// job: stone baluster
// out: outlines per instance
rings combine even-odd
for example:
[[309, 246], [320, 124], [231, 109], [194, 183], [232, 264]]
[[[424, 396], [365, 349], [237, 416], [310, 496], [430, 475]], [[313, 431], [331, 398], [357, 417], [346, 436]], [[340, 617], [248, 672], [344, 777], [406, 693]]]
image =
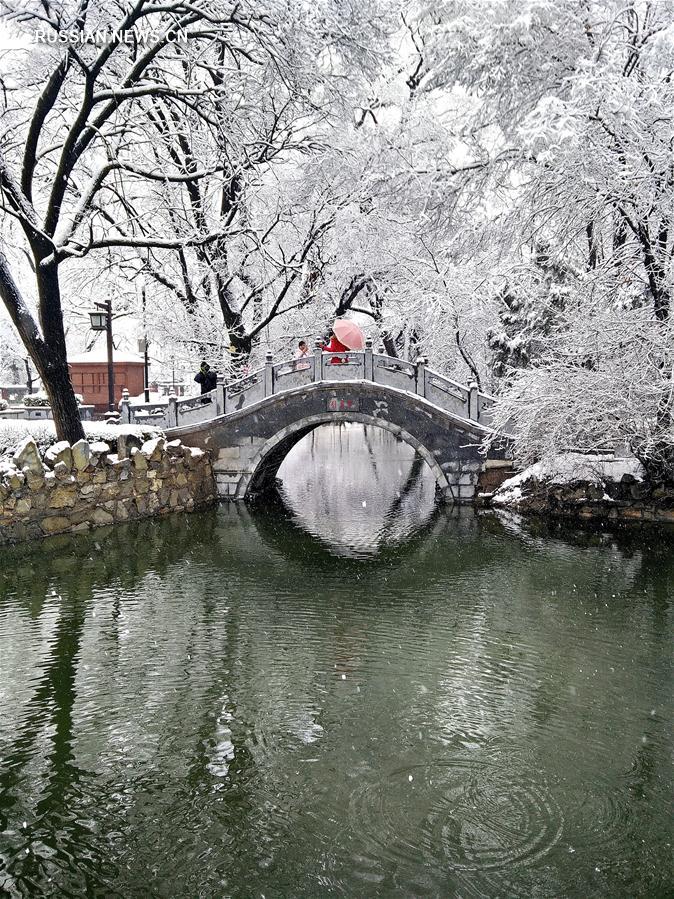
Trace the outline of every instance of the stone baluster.
[[364, 380], [374, 381], [373, 350], [373, 342], [371, 337], [367, 337], [365, 342], [364, 361]]
[[168, 420], [167, 425], [170, 428], [178, 427], [178, 415], [177, 398], [173, 384], [169, 390], [168, 401], [167, 416]]
[[314, 351], [314, 366], [313, 381], [323, 381], [323, 350], [321, 341], [316, 340]]
[[120, 406], [120, 419], [122, 424], [131, 424], [132, 420], [131, 415], [131, 410], [129, 392], [125, 386], [122, 391], [122, 396]]
[[226, 411], [226, 384], [224, 375], [219, 374], [217, 375], [216, 398], [216, 415], [224, 415]]
[[270, 350], [266, 352], [265, 359], [264, 384], [264, 392], [265, 398], [274, 394], [274, 388], [273, 355]]
[[468, 384], [469, 397], [468, 395], [468, 416], [471, 420], [478, 421], [479, 419], [479, 401], [478, 386], [475, 381], [470, 381]]
[[426, 373], [427, 357], [423, 356], [418, 356], [416, 362], [416, 394], [425, 397], [426, 393]]

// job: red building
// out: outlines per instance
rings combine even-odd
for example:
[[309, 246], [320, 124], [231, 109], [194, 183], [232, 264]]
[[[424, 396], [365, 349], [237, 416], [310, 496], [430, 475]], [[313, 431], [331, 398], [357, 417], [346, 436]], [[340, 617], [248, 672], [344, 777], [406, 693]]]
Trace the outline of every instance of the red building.
[[[93, 404], [96, 412], [105, 412], [108, 408], [108, 376], [107, 353], [95, 351], [91, 353], [70, 356], [69, 363], [72, 383], [76, 394], [82, 394], [84, 405]], [[117, 408], [124, 388], [128, 389], [130, 396], [136, 396], [142, 393], [144, 388], [144, 361], [142, 357], [129, 353], [114, 351], [113, 356], [115, 408]]]

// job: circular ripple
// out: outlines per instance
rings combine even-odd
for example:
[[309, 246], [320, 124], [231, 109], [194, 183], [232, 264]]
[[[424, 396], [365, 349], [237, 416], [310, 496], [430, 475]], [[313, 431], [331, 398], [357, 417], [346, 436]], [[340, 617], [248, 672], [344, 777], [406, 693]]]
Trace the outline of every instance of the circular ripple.
[[426, 823], [426, 833], [430, 847], [436, 847], [453, 868], [473, 871], [502, 869], [521, 864], [530, 864], [548, 852], [560, 838], [562, 831], [562, 817], [561, 810], [545, 785], [534, 781], [522, 772], [521, 776], [497, 766], [462, 761], [452, 765], [450, 781], [433, 804]]
[[383, 859], [418, 863], [420, 859], [425, 863], [444, 870], [467, 871], [493, 871], [532, 863], [546, 854], [560, 839], [563, 827], [562, 811], [544, 782], [537, 780], [534, 766], [513, 760], [457, 757], [426, 765], [397, 769], [378, 779], [363, 778], [351, 797], [350, 808], [351, 825], [365, 850]]
[[[595, 851], [615, 844], [616, 839], [622, 838], [628, 826], [629, 814], [626, 804], [626, 798], [608, 785], [596, 779], [592, 785], [593, 792], [585, 792], [582, 796], [578, 796], [574, 825], [585, 847], [592, 847]], [[596, 792], [603, 788], [605, 792]]]

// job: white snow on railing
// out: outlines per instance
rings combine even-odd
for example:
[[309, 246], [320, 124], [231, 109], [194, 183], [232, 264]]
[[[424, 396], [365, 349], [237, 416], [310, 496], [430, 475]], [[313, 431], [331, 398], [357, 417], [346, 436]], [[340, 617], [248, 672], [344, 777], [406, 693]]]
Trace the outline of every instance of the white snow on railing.
[[427, 368], [425, 359], [421, 356], [416, 363], [374, 353], [369, 345], [365, 350], [342, 352], [315, 352], [310, 356], [274, 363], [271, 354], [267, 354], [265, 366], [248, 373], [201, 396], [182, 398], [170, 396], [167, 405], [145, 404], [131, 406], [122, 401], [122, 420], [131, 423], [147, 423], [166, 428], [174, 428], [202, 422], [245, 409], [267, 397], [281, 394], [317, 382], [366, 381], [401, 390], [425, 398], [446, 411], [488, 425], [491, 416], [489, 410], [496, 399], [478, 391], [476, 384], [463, 385]]

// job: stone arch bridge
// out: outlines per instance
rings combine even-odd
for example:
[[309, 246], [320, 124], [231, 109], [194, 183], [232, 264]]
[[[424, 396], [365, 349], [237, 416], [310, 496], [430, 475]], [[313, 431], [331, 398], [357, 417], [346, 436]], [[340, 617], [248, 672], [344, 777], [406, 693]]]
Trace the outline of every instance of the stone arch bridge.
[[152, 423], [164, 428], [170, 439], [180, 438], [184, 443], [210, 450], [219, 493], [222, 499], [243, 499], [259, 495], [274, 487], [278, 469], [291, 448], [320, 424], [340, 422], [360, 422], [388, 430], [415, 448], [433, 471], [441, 498], [453, 502], [471, 502], [480, 489], [489, 489], [510, 473], [505, 444], [491, 450], [486, 460], [479, 450], [480, 443], [490, 432], [490, 408], [495, 401], [472, 384], [462, 385], [428, 369], [424, 357], [413, 363], [374, 353], [369, 340], [364, 351], [322, 353], [318, 348], [311, 357], [275, 363], [269, 353], [264, 367], [201, 397], [185, 399], [170, 397], [168, 407], [130, 406], [125, 399], [122, 404], [122, 420], [131, 423]]

